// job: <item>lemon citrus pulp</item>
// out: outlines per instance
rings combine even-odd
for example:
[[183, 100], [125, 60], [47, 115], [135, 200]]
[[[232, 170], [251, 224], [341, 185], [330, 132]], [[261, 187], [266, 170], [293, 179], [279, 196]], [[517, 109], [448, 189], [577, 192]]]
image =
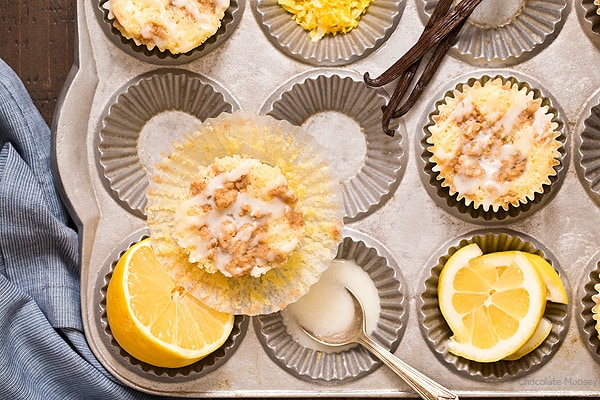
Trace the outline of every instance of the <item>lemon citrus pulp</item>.
[[167, 368], [177, 368], [192, 364], [219, 348], [229, 336], [233, 327], [234, 315], [218, 312], [206, 306], [180, 286], [176, 285], [157, 260], [151, 247], [149, 239], [145, 239], [130, 247], [118, 261], [108, 286], [106, 298], [106, 309], [108, 321], [112, 333], [119, 345], [132, 356], [151, 365]]
[[449, 258], [441, 272], [438, 284], [438, 298], [441, 311], [453, 333], [447, 346], [451, 353], [479, 362], [495, 362], [513, 354], [530, 340], [542, 319], [546, 303], [546, 288], [542, 275], [522, 252], [500, 252], [484, 254], [476, 244], [470, 244], [459, 249]]
[[517, 360], [529, 353], [535, 349], [550, 335], [552, 328], [552, 322], [546, 318], [542, 318], [536, 330], [529, 340], [520, 348], [514, 353], [504, 358], [506, 360], [512, 361]]

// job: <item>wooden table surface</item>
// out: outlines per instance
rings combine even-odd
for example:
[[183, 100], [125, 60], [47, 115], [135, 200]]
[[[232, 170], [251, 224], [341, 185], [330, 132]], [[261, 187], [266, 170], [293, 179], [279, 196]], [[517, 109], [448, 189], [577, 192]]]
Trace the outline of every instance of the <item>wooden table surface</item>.
[[[64, 83], [73, 63], [74, 57], [76, 0], [0, 0], [0, 57], [15, 70], [24, 83], [41, 114], [46, 121], [50, 125]], [[571, 397], [563, 399], [577, 399]]]
[[0, 57], [13, 68], [23, 81], [35, 104], [46, 121], [50, 125], [62, 87], [73, 63], [74, 56], [75, 26], [75, 0], [0, 0]]

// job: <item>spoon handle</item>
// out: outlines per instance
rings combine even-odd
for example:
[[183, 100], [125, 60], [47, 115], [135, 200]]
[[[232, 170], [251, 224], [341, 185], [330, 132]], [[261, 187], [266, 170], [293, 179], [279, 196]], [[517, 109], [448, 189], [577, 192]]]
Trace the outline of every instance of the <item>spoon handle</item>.
[[404, 362], [390, 352], [370, 337], [364, 334], [360, 336], [359, 343], [364, 346], [398, 375], [414, 390], [424, 399], [429, 400], [457, 400], [460, 398], [451, 391], [420, 372]]

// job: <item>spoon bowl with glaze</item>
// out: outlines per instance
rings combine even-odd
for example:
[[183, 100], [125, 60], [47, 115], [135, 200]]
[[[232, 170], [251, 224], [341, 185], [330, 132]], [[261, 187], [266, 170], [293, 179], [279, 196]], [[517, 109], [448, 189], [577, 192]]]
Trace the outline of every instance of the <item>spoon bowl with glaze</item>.
[[325, 336], [318, 335], [302, 325], [299, 326], [308, 336], [317, 342], [327, 346], [336, 347], [344, 346], [355, 343], [362, 345], [397, 374], [414, 390], [424, 399], [429, 400], [457, 400], [460, 398], [451, 391], [415, 369], [401, 360], [377, 342], [367, 334], [365, 313], [362, 304], [355, 294], [346, 286], [346, 291], [349, 293], [354, 305], [354, 316], [352, 321], [349, 326], [345, 331]]

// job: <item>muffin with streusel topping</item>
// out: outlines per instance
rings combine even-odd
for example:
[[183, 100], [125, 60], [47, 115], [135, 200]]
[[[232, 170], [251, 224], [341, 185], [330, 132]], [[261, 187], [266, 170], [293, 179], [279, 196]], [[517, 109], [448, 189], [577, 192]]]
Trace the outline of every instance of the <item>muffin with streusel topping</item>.
[[331, 172], [323, 150], [315, 139], [299, 127], [265, 116], [236, 112], [205, 121], [197, 131], [189, 133], [174, 143], [174, 150], [157, 164], [148, 191], [147, 220], [154, 252], [171, 277], [204, 303], [217, 310], [236, 314], [255, 315], [276, 312], [305, 294], [335, 257], [341, 237], [343, 214], [340, 185]]
[[113, 24], [124, 37], [132, 40], [139, 46], [145, 46], [150, 50], [156, 47], [161, 51], [168, 51], [173, 54], [186, 53], [199, 46], [216, 33], [220, 26], [226, 11], [230, 4], [230, 0], [210, 0], [206, 1], [194, 0], [107, 0], [104, 6], [109, 12], [109, 19], [113, 20]]
[[519, 87], [517, 82], [499, 77], [487, 79], [478, 79], [469, 84], [458, 85], [456, 89], [448, 93], [431, 117], [432, 124], [427, 127], [429, 134], [427, 141], [433, 173], [440, 185], [448, 190], [450, 195], [472, 208], [493, 212], [519, 206], [533, 200], [537, 194], [544, 192], [544, 187], [551, 184], [551, 178], [557, 174], [555, 168], [560, 162], [562, 142], [558, 140], [561, 133], [548, 108], [528, 87]]
[[298, 245], [304, 232], [303, 214], [297, 210], [298, 199], [278, 167], [265, 164], [256, 159], [235, 155], [219, 158], [208, 166], [200, 166], [198, 174], [191, 182], [188, 198], [184, 200], [174, 216], [175, 222], [174, 237], [189, 256], [190, 261], [212, 273], [219, 272], [229, 277], [240, 277], [246, 275], [261, 276], [271, 269], [284, 265], [289, 255]]

